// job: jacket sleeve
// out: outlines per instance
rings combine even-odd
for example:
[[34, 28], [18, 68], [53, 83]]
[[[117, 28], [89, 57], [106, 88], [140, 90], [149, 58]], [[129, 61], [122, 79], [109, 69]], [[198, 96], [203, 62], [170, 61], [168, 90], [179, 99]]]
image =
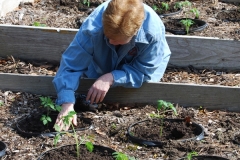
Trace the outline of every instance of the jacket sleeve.
[[56, 103], [60, 105], [64, 103], [75, 103], [75, 98], [74, 93], [77, 89], [79, 85], [79, 81], [81, 76], [84, 71], [86, 71], [88, 66], [92, 59], [92, 55], [89, 53], [92, 53], [92, 43], [90, 37], [86, 34], [83, 33], [82, 30], [79, 30], [75, 37], [69, 46], [65, 51], [62, 56], [60, 66], [55, 77], [54, 76], [53, 82], [58, 98], [56, 102]]
[[112, 71], [112, 74], [114, 78], [114, 82], [112, 86], [113, 87], [117, 86], [121, 86], [131, 88], [137, 88], [141, 87], [143, 82], [149, 81], [154, 82], [159, 82], [163, 75], [167, 66], [171, 53], [165, 38], [165, 36], [162, 37], [157, 40], [156, 40], [147, 45], [145, 49], [141, 52], [139, 56], [134, 59], [131, 63], [122, 65], [121, 69]]

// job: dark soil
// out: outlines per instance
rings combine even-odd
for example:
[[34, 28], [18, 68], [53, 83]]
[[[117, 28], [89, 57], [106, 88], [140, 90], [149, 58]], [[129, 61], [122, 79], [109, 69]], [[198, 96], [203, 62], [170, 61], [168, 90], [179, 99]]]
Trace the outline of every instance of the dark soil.
[[238, 21], [239, 23], [240, 19], [240, 10], [224, 10], [220, 12], [219, 12], [216, 17], [216, 18], [221, 20], [224, 21], [231, 21], [236, 22]]
[[[56, 133], [55, 129], [54, 131], [54, 126], [56, 119], [58, 115], [57, 113], [55, 114], [50, 114], [49, 116], [51, 117], [52, 121], [45, 125], [40, 120], [42, 114], [36, 113], [32, 113], [32, 115], [25, 117], [19, 120], [16, 125], [19, 132], [23, 136], [27, 137], [40, 136], [46, 135], [47, 136], [54, 136]], [[81, 115], [78, 115], [77, 122], [78, 122], [76, 127], [75, 125], [75, 130], [79, 131], [80, 130], [89, 129], [91, 125], [91, 123], [90, 119], [85, 119], [81, 118]], [[72, 132], [72, 130], [68, 130], [71, 132]], [[47, 133], [49, 134], [46, 134]]]
[[160, 119], [148, 119], [150, 120], [142, 121], [131, 127], [130, 132], [133, 136], [143, 140], [152, 141], [165, 142], [169, 140], [185, 140], [194, 138], [201, 134], [201, 130], [198, 129], [195, 124], [186, 122], [184, 120], [176, 119], [172, 120], [174, 119], [169, 120], [165, 119], [163, 123]]
[[89, 152], [86, 148], [85, 145], [80, 145], [80, 153], [79, 158], [77, 157], [76, 150], [76, 145], [67, 145], [48, 151], [40, 157], [39, 156], [38, 160], [60, 160], [87, 160], [85, 159], [94, 160], [114, 160], [114, 157], [112, 156], [113, 150], [109, 148], [98, 146], [94, 146], [94, 148], [93, 152]]

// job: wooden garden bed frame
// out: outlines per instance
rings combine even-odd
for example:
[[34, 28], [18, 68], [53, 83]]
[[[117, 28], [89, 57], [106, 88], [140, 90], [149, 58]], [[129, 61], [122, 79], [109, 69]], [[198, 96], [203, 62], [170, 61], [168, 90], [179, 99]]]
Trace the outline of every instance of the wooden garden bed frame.
[[[230, 111], [240, 111], [240, 87], [230, 87], [214, 85], [201, 85], [191, 84], [169, 83], [144, 83], [142, 87], [138, 89], [132, 89], [119, 87], [111, 88], [104, 100], [108, 102], [131, 103], [156, 103], [156, 101], [160, 99], [186, 106], [202, 106], [211, 109], [222, 109]], [[78, 30], [76, 29], [67, 29], [40, 27], [23, 26], [13, 25], [0, 25], [0, 57], [12, 56], [22, 60], [48, 62], [56, 64], [59, 64], [61, 55], [71, 42]], [[185, 67], [191, 65], [196, 68], [222, 69], [227, 70], [240, 70], [240, 41], [228, 40], [222, 40], [217, 38], [189, 36], [177, 36], [167, 35], [167, 40], [171, 50], [172, 55], [168, 66]], [[17, 74], [10, 74], [0, 73], [0, 89], [23, 92], [27, 92], [35, 94], [48, 95], [57, 95], [52, 84], [53, 76], [37, 76]], [[95, 79], [82, 79], [79, 87], [78, 92], [83, 93], [87, 93], [88, 88], [90, 87], [94, 80]]]

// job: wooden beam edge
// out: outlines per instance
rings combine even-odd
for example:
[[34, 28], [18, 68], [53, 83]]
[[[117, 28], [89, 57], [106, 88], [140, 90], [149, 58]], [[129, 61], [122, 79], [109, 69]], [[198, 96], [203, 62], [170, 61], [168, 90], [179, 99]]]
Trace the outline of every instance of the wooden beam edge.
[[[127, 88], [119, 87], [111, 88], [107, 94], [105, 98], [105, 102], [118, 102], [123, 104], [132, 103], [145, 103], [156, 104], [157, 100], [161, 99], [167, 101], [183, 106], [190, 107], [202, 106], [211, 109], [221, 109], [231, 111], [240, 111], [240, 89], [237, 87], [232, 87], [212, 85], [199, 85], [193, 84], [171, 83], [164, 83], [159, 82], [155, 83], [144, 83], [142, 87], [138, 89], [134, 88]], [[36, 76], [28, 75], [0, 73], [0, 90], [9, 90], [17, 92], [26, 92], [34, 94], [53, 96], [56, 96], [56, 93], [52, 83], [54, 76]], [[86, 94], [95, 79], [81, 79], [80, 86], [77, 92], [81, 93]]]

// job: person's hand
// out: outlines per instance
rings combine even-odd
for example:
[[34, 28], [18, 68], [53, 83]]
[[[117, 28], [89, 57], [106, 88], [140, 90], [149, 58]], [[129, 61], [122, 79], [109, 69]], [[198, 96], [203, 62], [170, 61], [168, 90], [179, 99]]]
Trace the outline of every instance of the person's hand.
[[[67, 131], [69, 129], [70, 125], [66, 126], [63, 122], [62, 117], [68, 115], [68, 114], [70, 111], [74, 111], [74, 104], [70, 103], [64, 103], [63, 105], [62, 103], [62, 108], [59, 114], [58, 115], [58, 116], [55, 123], [57, 125], [61, 128], [59, 129], [62, 130]], [[72, 124], [76, 126], [77, 124], [77, 115], [75, 114], [71, 120], [70, 118], [70, 122], [74, 123]]]
[[95, 102], [96, 103], [102, 102], [108, 91], [113, 82], [113, 77], [111, 73], [106, 73], [108, 74], [105, 74], [98, 78], [95, 82], [91, 87], [88, 92], [86, 99], [87, 101], [90, 100], [91, 104]]

